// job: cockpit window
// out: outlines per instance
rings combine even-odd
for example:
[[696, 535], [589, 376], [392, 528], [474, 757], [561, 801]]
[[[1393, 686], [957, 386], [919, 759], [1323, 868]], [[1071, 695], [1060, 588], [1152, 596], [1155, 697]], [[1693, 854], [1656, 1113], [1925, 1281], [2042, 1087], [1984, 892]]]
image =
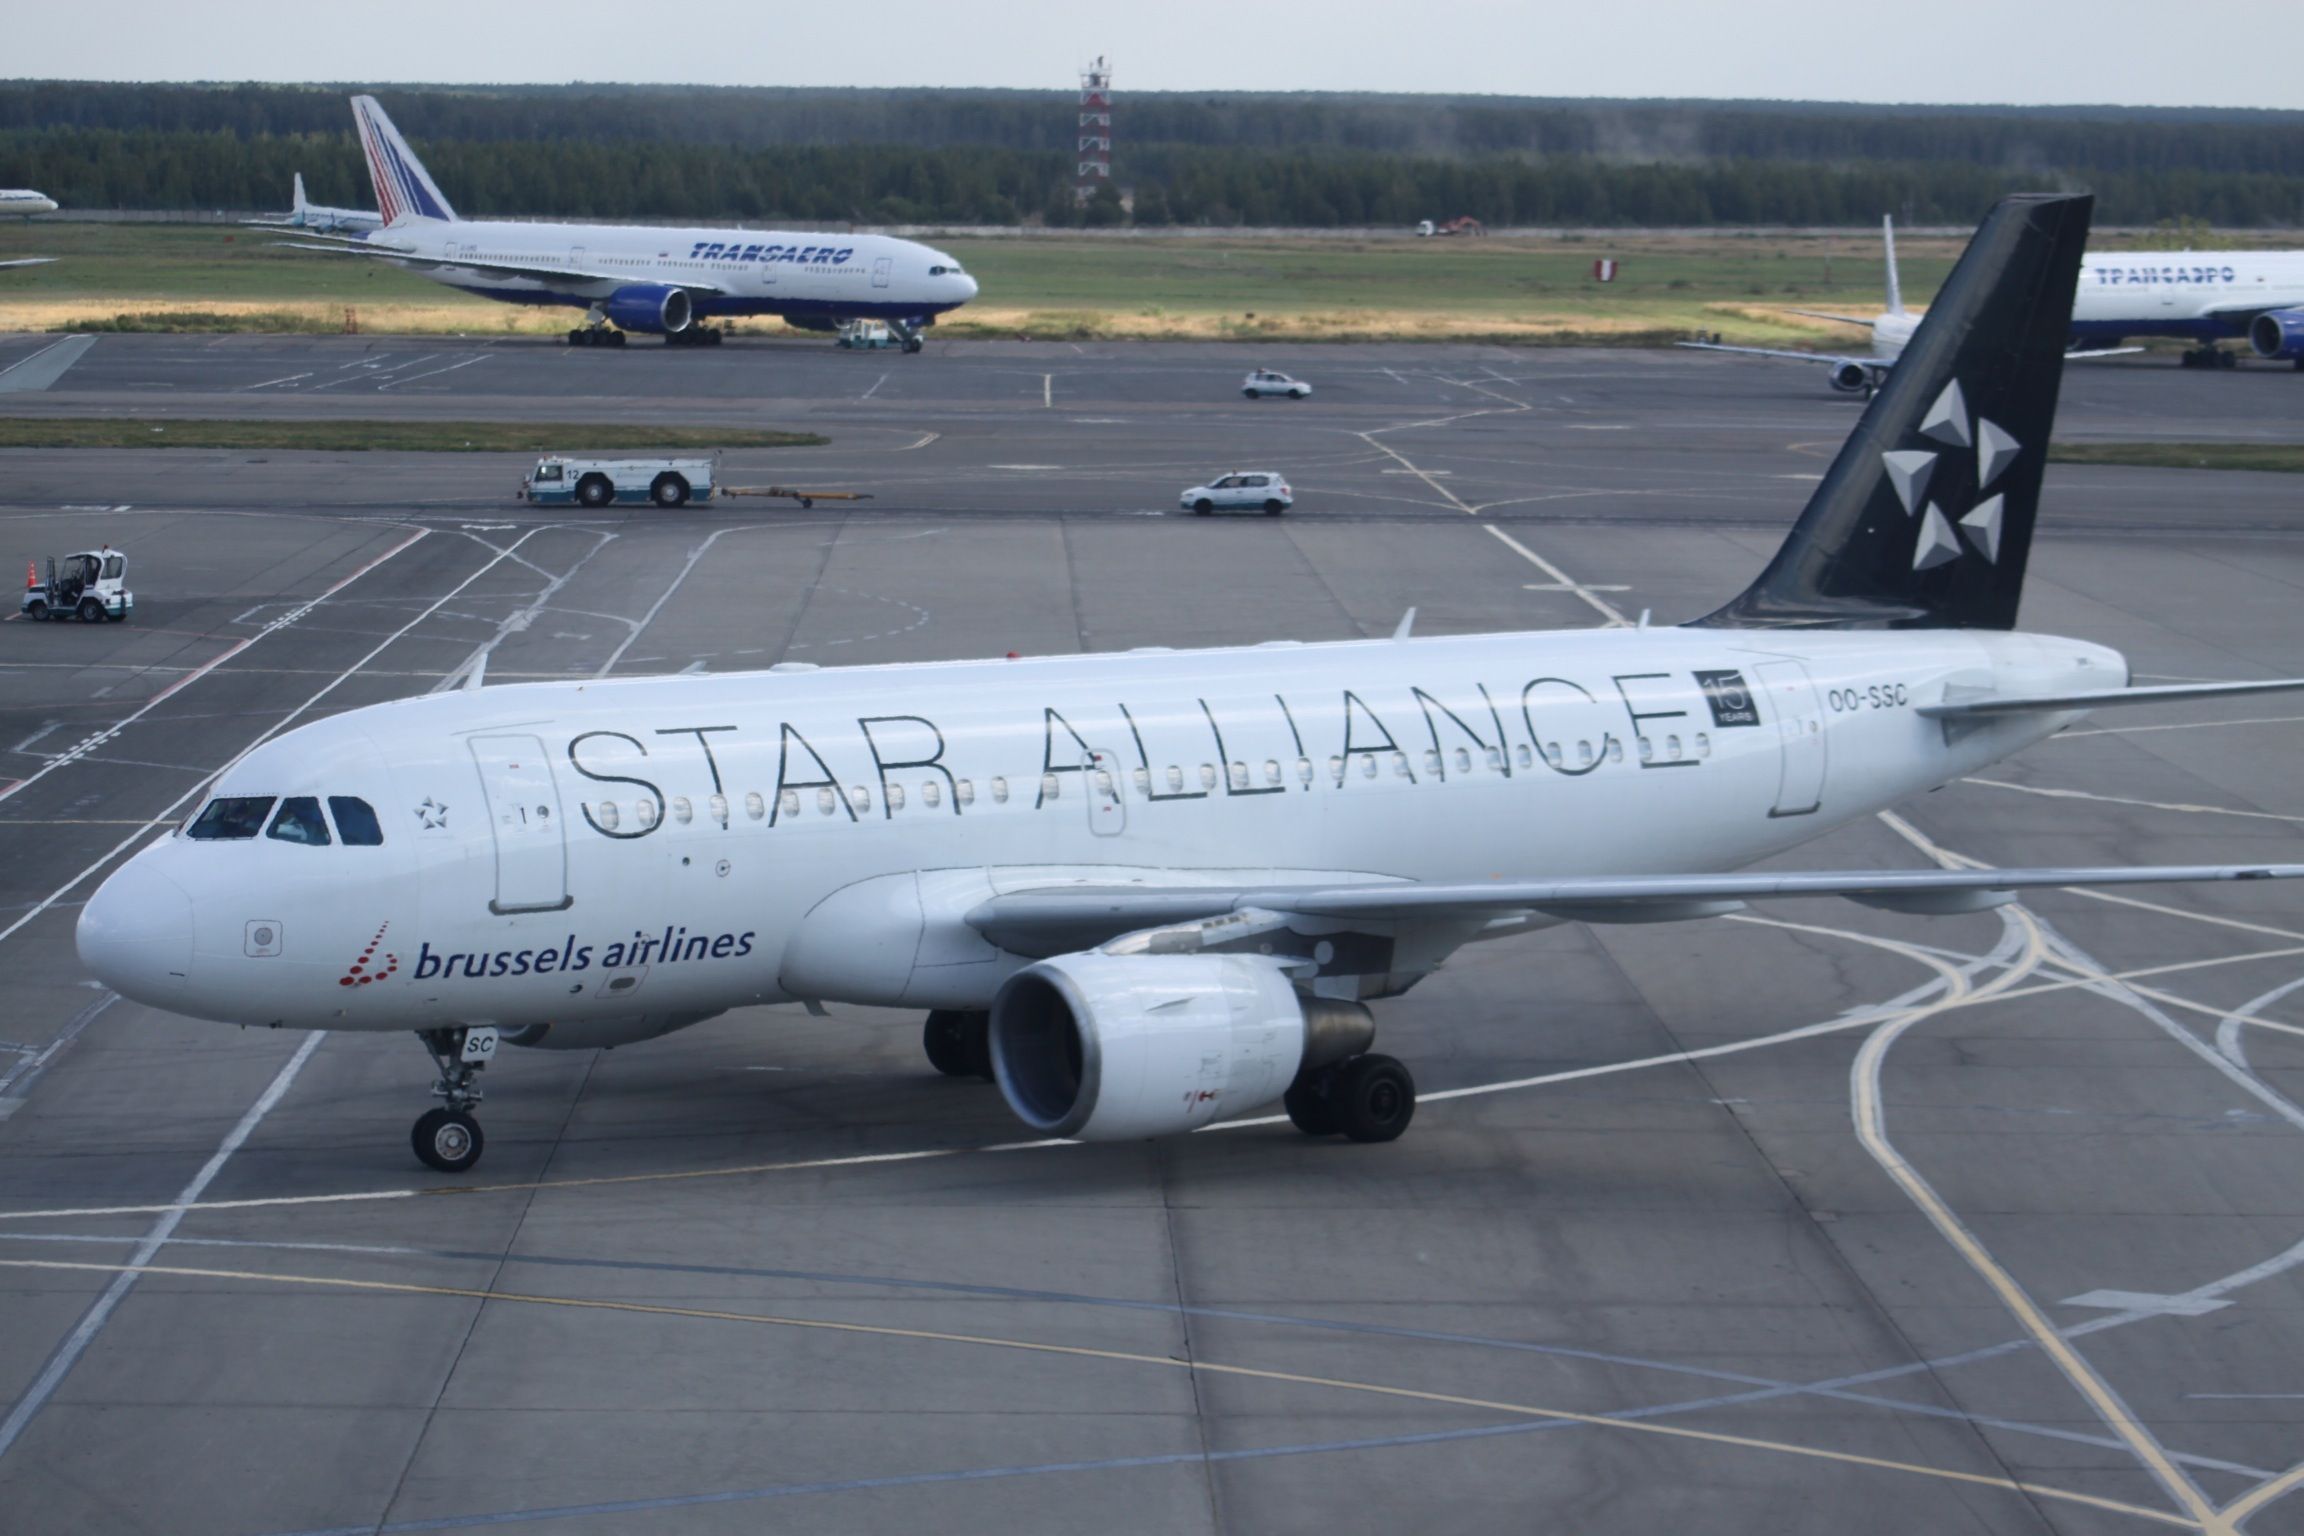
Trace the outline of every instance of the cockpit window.
[[316, 797], [291, 797], [282, 801], [279, 812], [272, 821], [268, 834], [269, 838], [306, 845], [325, 845], [332, 841]]
[[344, 796], [330, 796], [328, 803], [341, 842], [349, 846], [379, 846], [383, 840], [380, 824], [371, 806], [360, 798]]
[[275, 801], [273, 797], [223, 797], [212, 801], [186, 829], [186, 836], [196, 840], [233, 840], [254, 838], [261, 829]]

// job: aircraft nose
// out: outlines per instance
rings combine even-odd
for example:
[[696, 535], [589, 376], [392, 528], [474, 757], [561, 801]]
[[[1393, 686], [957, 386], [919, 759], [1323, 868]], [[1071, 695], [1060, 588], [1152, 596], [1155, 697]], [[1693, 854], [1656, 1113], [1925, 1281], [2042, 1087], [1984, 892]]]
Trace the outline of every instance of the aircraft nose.
[[961, 287], [961, 296], [963, 301], [972, 300], [976, 297], [979, 291], [978, 280], [971, 275], [961, 274], [959, 280]]
[[104, 984], [135, 1000], [165, 1007], [181, 995], [190, 978], [194, 912], [188, 892], [146, 859], [137, 859], [115, 872], [83, 907], [76, 929], [76, 945], [81, 960]]

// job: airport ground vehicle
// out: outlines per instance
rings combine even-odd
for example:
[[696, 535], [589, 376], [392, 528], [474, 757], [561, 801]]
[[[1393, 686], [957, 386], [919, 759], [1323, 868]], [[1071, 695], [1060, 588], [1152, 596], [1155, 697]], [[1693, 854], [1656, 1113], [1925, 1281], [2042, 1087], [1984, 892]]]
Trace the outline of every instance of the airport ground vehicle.
[[83, 622], [124, 621], [134, 608], [134, 597], [125, 584], [126, 554], [108, 547], [95, 551], [78, 552], [48, 560], [45, 580], [34, 565], [28, 565], [27, 584], [20, 608], [25, 617], [36, 620], [76, 618]]
[[1256, 369], [1247, 376], [1243, 383], [1243, 393], [1247, 398], [1256, 399], [1274, 395], [1297, 399], [1308, 398], [1313, 391], [1310, 384], [1274, 370]]
[[1217, 510], [1261, 510], [1270, 515], [1278, 516], [1293, 504], [1292, 491], [1281, 474], [1270, 471], [1227, 472], [1206, 484], [1192, 487], [1181, 493], [1179, 507], [1208, 516]]
[[906, 352], [920, 350], [918, 337], [899, 338], [887, 323], [877, 320], [861, 319], [848, 322], [839, 327], [837, 345], [843, 349], [872, 350], [891, 348], [901, 345]]
[[541, 458], [522, 482], [521, 495], [535, 504], [577, 504], [590, 507], [647, 501], [662, 507], [678, 507], [693, 498], [708, 499], [712, 494], [714, 465], [711, 459], [640, 458], [615, 459], [550, 456]]

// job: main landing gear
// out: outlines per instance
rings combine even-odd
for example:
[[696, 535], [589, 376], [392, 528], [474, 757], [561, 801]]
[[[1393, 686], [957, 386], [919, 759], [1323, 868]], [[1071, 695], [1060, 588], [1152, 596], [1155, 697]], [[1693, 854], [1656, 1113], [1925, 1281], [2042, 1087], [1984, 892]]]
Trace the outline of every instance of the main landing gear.
[[412, 1145], [417, 1157], [429, 1167], [445, 1173], [463, 1173], [478, 1163], [484, 1146], [483, 1131], [470, 1111], [483, 1097], [475, 1079], [495, 1053], [499, 1032], [493, 1027], [444, 1027], [417, 1032], [440, 1073], [432, 1092], [444, 1102], [417, 1118], [412, 1131]]
[[981, 1011], [937, 1010], [929, 1013], [923, 1029], [923, 1044], [930, 1063], [943, 1075], [959, 1078], [975, 1077], [990, 1080], [994, 1077], [988, 1037], [989, 1014]]
[[603, 323], [594, 323], [572, 329], [567, 334], [567, 341], [570, 346], [588, 346], [621, 347], [628, 343], [627, 333], [612, 328]]
[[1304, 1135], [1317, 1136], [1341, 1135], [1355, 1142], [1380, 1143], [1397, 1139], [1409, 1126], [1415, 1112], [1416, 1096], [1414, 1080], [1404, 1064], [1386, 1054], [1368, 1053], [1299, 1075], [1282, 1100], [1289, 1119]]
[[2211, 343], [2195, 349], [2189, 349], [2181, 354], [2180, 365], [2185, 368], [2233, 369], [2237, 367], [2237, 355]]
[[691, 325], [681, 331], [664, 333], [664, 343], [668, 346], [717, 346], [723, 344], [726, 332], [722, 328], [698, 325]]

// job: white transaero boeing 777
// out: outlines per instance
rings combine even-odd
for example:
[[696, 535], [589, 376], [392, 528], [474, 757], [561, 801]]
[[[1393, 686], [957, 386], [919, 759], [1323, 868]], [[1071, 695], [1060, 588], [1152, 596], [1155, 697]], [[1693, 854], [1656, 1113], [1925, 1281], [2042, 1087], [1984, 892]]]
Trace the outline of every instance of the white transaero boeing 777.
[[227, 768], [191, 819], [113, 873], [80, 915], [78, 952], [102, 982], [149, 1006], [218, 1021], [301, 1029], [416, 1032], [436, 1060], [442, 1102], [415, 1123], [415, 1152], [435, 1169], [464, 1170], [481, 1155], [477, 1076], [503, 1045], [585, 1049], [639, 1042], [746, 1005], [837, 1002], [925, 1009], [928, 1056], [949, 1074], [986, 1073], [1034, 1133], [1089, 1140], [1178, 1134], [1279, 1101], [1302, 1131], [1384, 1142], [1406, 1129], [1416, 1103], [1409, 1069], [1377, 1052], [1371, 1002], [1406, 991], [1465, 943], [1551, 924], [1699, 919], [1765, 898], [1838, 896], [1904, 914], [1975, 912], [2035, 887], [2296, 878], [2304, 865], [1733, 872], [2005, 757], [2106, 706], [2302, 687], [2304, 680], [2131, 689], [2123, 656], [2086, 640], [2015, 631], [2091, 200], [2027, 195], [1993, 210], [1777, 554], [1746, 592], [1688, 625], [479, 687], [362, 708], [282, 734]]
[[926, 326], [975, 297], [979, 286], [951, 257], [926, 245], [886, 236], [689, 227], [462, 220], [374, 98], [360, 95], [351, 102], [377, 200], [379, 227], [365, 233], [331, 236], [309, 232], [291, 247], [381, 260], [461, 290], [508, 303], [584, 309], [587, 321], [569, 333], [571, 344], [621, 344], [628, 332], [662, 335], [669, 343], [715, 343], [723, 333], [708, 322], [728, 317], [775, 316], [801, 328], [831, 331], [853, 319], [881, 319], [915, 352]]

